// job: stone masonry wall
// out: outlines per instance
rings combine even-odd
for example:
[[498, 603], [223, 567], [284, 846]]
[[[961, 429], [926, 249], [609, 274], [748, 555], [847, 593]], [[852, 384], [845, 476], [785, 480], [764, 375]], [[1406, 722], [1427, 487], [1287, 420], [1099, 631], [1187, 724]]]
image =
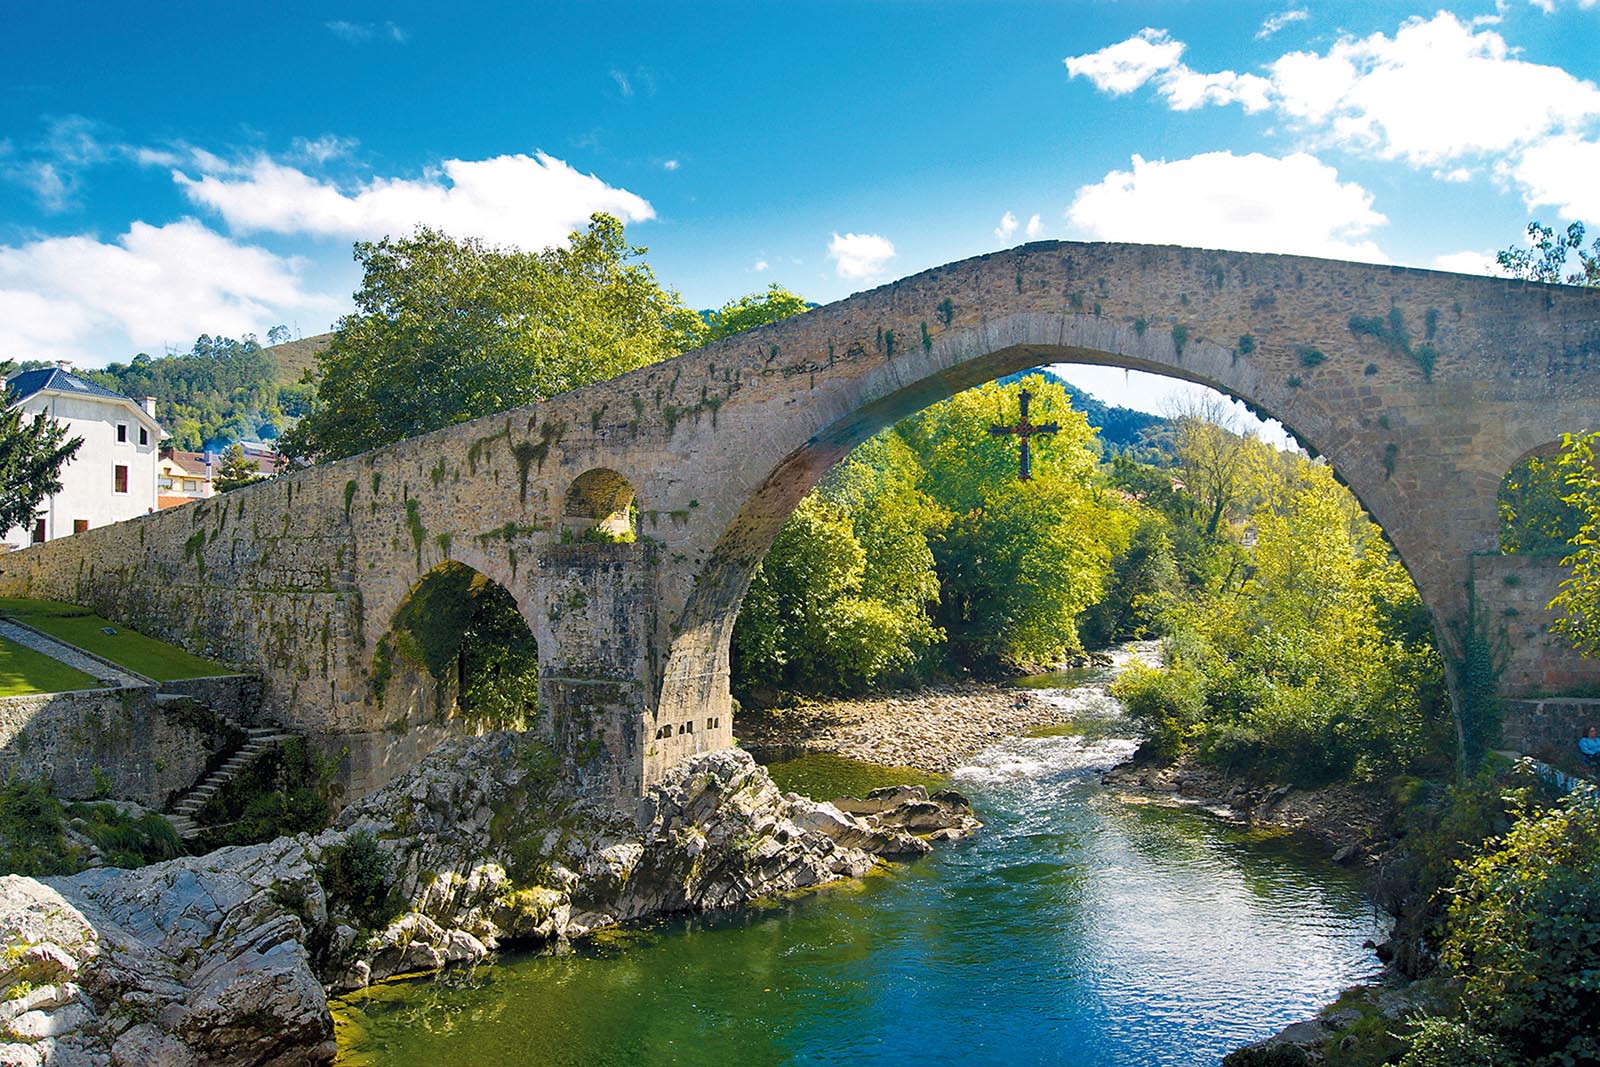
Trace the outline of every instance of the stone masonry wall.
[[1504, 663], [1500, 678], [1500, 692], [1509, 697], [1577, 695], [1600, 695], [1600, 660], [1584, 658], [1563, 638], [1549, 631], [1556, 614], [1547, 607], [1567, 573], [1555, 556], [1491, 555], [1474, 558], [1474, 584], [1482, 613], [1503, 653]]
[[139, 687], [0, 698], [0, 775], [50, 781], [59, 797], [82, 800], [105, 796], [133, 800], [147, 807], [164, 808], [173, 794], [190, 788], [202, 777], [212, 759], [240, 743], [240, 735], [204, 705], [187, 698], [160, 697], [151, 687]]
[[1503, 710], [1502, 748], [1531, 756], [1560, 765], [1570, 764], [1574, 757], [1577, 741], [1591, 725], [1600, 728], [1600, 699], [1567, 699], [1506, 700]]

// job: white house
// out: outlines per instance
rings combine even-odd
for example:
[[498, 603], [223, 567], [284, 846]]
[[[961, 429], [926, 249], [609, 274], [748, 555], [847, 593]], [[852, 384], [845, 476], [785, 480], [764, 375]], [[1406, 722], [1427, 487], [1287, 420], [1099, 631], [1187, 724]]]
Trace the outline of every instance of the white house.
[[61, 473], [62, 490], [44, 499], [39, 516], [32, 527], [9, 530], [2, 539], [6, 547], [21, 547], [145, 514], [157, 509], [158, 450], [162, 431], [154, 416], [155, 399], [136, 400], [101, 387], [62, 369], [49, 368], [18, 373], [6, 381], [7, 407], [20, 407], [27, 416], [43, 412], [68, 428], [69, 437], [82, 437], [83, 443]]

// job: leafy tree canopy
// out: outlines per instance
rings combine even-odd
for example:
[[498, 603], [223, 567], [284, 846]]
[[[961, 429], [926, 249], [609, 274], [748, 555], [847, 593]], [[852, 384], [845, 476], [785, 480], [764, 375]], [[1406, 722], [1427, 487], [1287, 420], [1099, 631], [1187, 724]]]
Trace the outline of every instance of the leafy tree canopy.
[[265, 477], [259, 473], [259, 462], [247, 459], [241, 446], [235, 443], [224, 451], [213, 483], [216, 492], [228, 492], [260, 480]]
[[[32, 525], [44, 497], [61, 490], [60, 472], [82, 445], [82, 438], [67, 439], [67, 428], [41, 412], [28, 419], [17, 406], [0, 410], [0, 532]], [[11, 369], [10, 363], [0, 366], [0, 379]], [[7, 399], [0, 390], [0, 400]]]
[[[1556, 234], [1553, 229], [1535, 221], [1528, 224], [1529, 247], [1512, 246], [1497, 253], [1496, 260], [1501, 270], [1510, 276], [1540, 282], [1592, 286], [1600, 285], [1600, 237], [1596, 237], [1588, 250], [1583, 247], [1586, 231], [1582, 222], [1572, 222], [1563, 234]], [[1576, 253], [1577, 269], [1568, 271], [1567, 262], [1570, 253]]]
[[773, 282], [766, 291], [743, 296], [730, 301], [718, 310], [702, 313], [708, 328], [707, 342], [716, 341], [753, 328], [777, 322], [817, 306]]
[[491, 247], [476, 239], [458, 240], [424, 226], [408, 237], [356, 244], [355, 257], [363, 269], [363, 282], [355, 294], [356, 312], [343, 318], [319, 359], [320, 381], [315, 409], [279, 440], [284, 454], [332, 459], [359, 453], [425, 432], [542, 399], [676, 355], [699, 344], [707, 331], [700, 317], [660, 284], [640, 258], [646, 249], [628, 246], [619, 220], [597, 213], [585, 231], [572, 233], [566, 246], [537, 252]]

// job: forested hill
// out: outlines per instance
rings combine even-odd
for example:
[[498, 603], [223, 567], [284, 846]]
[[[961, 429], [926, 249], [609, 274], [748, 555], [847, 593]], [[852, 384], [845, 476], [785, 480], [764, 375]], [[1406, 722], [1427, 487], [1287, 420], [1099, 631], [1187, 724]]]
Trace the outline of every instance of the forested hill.
[[999, 384], [1006, 385], [1020, 380], [1025, 376], [1040, 376], [1061, 385], [1067, 390], [1073, 408], [1084, 413], [1090, 425], [1098, 428], [1103, 454], [1126, 451], [1131, 446], [1144, 443], [1149, 431], [1167, 424], [1169, 420], [1159, 416], [1124, 407], [1107, 405], [1088, 393], [1080, 390], [1048, 369], [1041, 368], [1021, 372], [999, 379]]
[[153, 396], [157, 401], [157, 420], [171, 436], [170, 445], [186, 451], [218, 451], [239, 440], [271, 440], [309, 408], [316, 388], [300, 381], [305, 368], [314, 363], [315, 352], [326, 342], [327, 334], [264, 349], [252, 336], [242, 340], [202, 335], [188, 353], [154, 357], [142, 353], [127, 363], [112, 363], [102, 370], [86, 371], [83, 376], [100, 385], [132, 397]]

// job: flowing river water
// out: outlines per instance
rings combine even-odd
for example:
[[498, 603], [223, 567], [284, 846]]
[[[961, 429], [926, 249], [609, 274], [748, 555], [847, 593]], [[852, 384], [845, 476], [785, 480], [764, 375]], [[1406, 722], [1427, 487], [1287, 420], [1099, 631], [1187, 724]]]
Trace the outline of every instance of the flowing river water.
[[[485, 1065], [1041, 1064], [1193, 1067], [1218, 1063], [1226, 1052], [1309, 1016], [1344, 988], [1377, 972], [1366, 942], [1381, 935], [1384, 920], [1366, 900], [1359, 879], [1294, 838], [1249, 830], [1200, 812], [1123, 797], [1098, 784], [1101, 773], [1133, 751], [1099, 676], [1037, 691], [1059, 705], [1064, 726], [994, 745], [954, 773], [952, 784], [968, 794], [987, 825], [974, 836], [884, 874], [726, 916], [674, 920], [608, 934], [558, 954], [505, 955], [497, 965], [434, 981], [389, 983], [337, 1003], [342, 1067]], [[771, 768], [781, 785], [839, 792], [880, 784], [871, 765], [809, 758]]]

